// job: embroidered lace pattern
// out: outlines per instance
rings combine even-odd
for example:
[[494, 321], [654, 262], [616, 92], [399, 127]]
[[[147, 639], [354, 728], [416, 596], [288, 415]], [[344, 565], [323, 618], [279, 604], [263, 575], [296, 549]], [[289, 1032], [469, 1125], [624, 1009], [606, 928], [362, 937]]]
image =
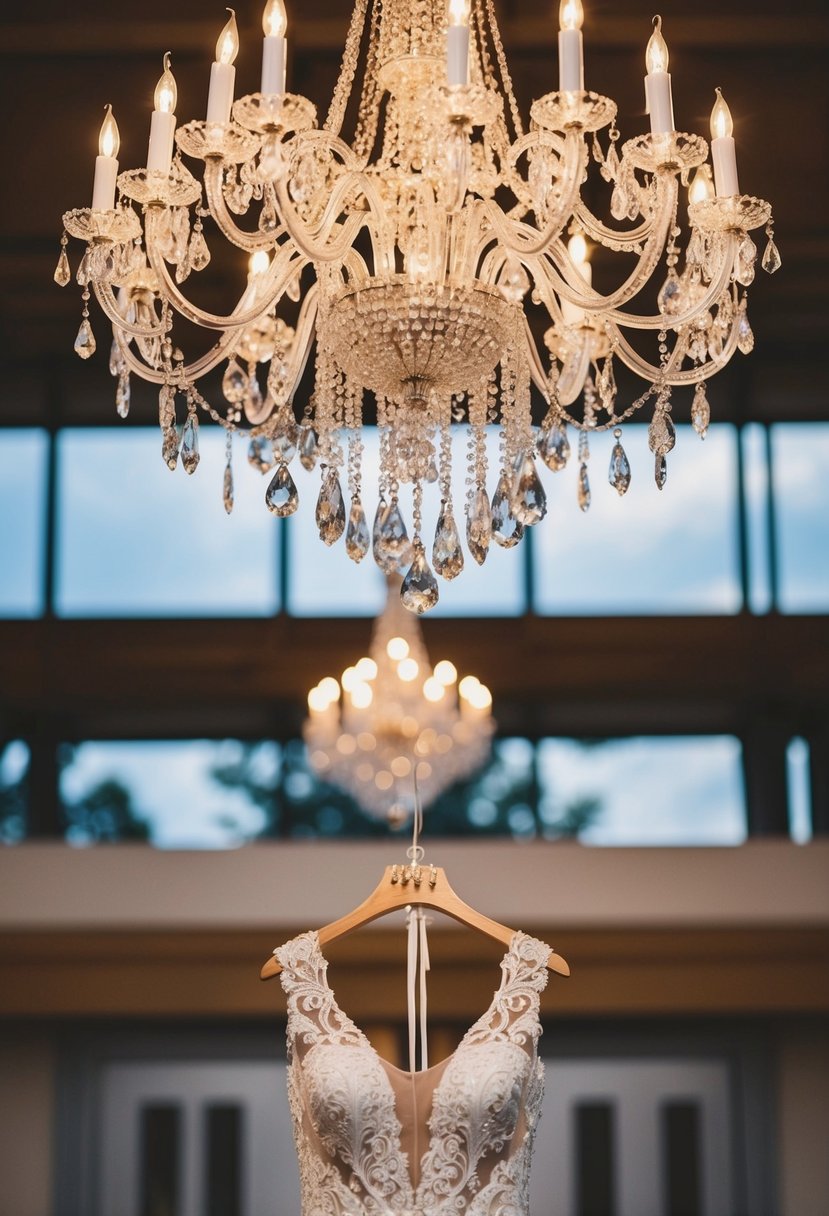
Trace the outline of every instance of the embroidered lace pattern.
[[531, 1151], [543, 1093], [543, 1066], [537, 1056], [539, 994], [547, 983], [548, 945], [519, 932], [514, 935], [502, 963], [502, 982], [486, 1012], [469, 1029], [452, 1056], [422, 1073], [405, 1073], [381, 1058], [364, 1035], [338, 1006], [327, 981], [327, 964], [314, 931], [298, 936], [276, 951], [288, 1004], [289, 1093], [300, 1172], [303, 1216], [528, 1216], [528, 1187]]

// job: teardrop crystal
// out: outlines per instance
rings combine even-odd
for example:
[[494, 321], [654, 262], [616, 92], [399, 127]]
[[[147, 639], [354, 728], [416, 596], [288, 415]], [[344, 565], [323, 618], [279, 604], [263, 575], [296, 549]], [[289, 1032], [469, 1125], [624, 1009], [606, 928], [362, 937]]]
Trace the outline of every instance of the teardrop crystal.
[[129, 413], [131, 394], [129, 372], [124, 371], [119, 374], [116, 392], [116, 411], [121, 418], [126, 418]]
[[611, 413], [615, 402], [617, 391], [612, 354], [605, 359], [597, 380], [597, 388], [601, 402], [607, 412]]
[[517, 521], [525, 526], [532, 526], [541, 520], [546, 514], [546, 495], [537, 472], [534, 460], [528, 455], [522, 459], [513, 479], [511, 499], [511, 510]]
[[249, 464], [263, 475], [272, 468], [275, 462], [275, 458], [269, 438], [263, 435], [253, 436], [249, 443], [247, 457]]
[[658, 307], [662, 315], [671, 316], [680, 312], [682, 307], [682, 290], [680, 281], [673, 269], [666, 279], [658, 295]]
[[419, 615], [434, 607], [439, 599], [439, 590], [437, 581], [427, 561], [422, 545], [418, 544], [415, 550], [413, 561], [403, 580], [400, 593], [401, 599], [406, 608]]
[[538, 444], [538, 453], [548, 468], [552, 471], [560, 471], [565, 467], [570, 455], [570, 446], [565, 427], [556, 423], [547, 430], [542, 431]]
[[195, 416], [191, 414], [187, 418], [182, 435], [180, 455], [183, 467], [188, 474], [192, 475], [198, 466], [200, 458], [199, 453], [198, 424]]
[[435, 571], [446, 580], [454, 579], [464, 568], [464, 559], [458, 530], [450, 504], [443, 504], [438, 520], [432, 551], [432, 559]]
[[488, 553], [492, 532], [492, 515], [490, 503], [485, 487], [479, 486], [467, 508], [466, 532], [467, 538], [467, 546], [474, 560], [480, 565], [484, 563]]
[[188, 259], [192, 270], [198, 272], [206, 268], [212, 258], [205, 238], [201, 229], [195, 228], [192, 234], [188, 250]]
[[748, 286], [753, 282], [755, 275], [755, 264], [757, 253], [757, 248], [750, 235], [746, 234], [739, 245], [735, 264], [734, 277], [738, 283], [744, 286]]
[[67, 254], [66, 249], [62, 247], [53, 276], [55, 283], [62, 287], [67, 286], [71, 278], [71, 270]]
[[225, 512], [229, 515], [232, 513], [234, 502], [234, 484], [232, 468], [229, 462], [225, 467], [223, 478], [223, 504]]
[[662, 491], [667, 479], [667, 461], [664, 454], [657, 454], [655, 458], [655, 481], [658, 489]]
[[664, 455], [671, 451], [675, 445], [676, 437], [674, 426], [670, 414], [659, 408], [655, 413], [649, 426], [648, 435], [649, 450], [653, 453], [659, 455]]
[[524, 525], [517, 520], [511, 510], [510, 501], [510, 485], [506, 474], [502, 473], [500, 477], [491, 503], [492, 517], [492, 536], [501, 547], [510, 548], [519, 543], [524, 534]]
[[710, 421], [710, 409], [705, 383], [700, 381], [696, 386], [692, 402], [691, 413], [691, 421], [694, 429], [701, 439], [705, 438]]
[[412, 548], [398, 502], [395, 498], [388, 506], [381, 498], [375, 518], [372, 541], [374, 561], [387, 574], [404, 571], [412, 560]]
[[175, 470], [178, 461], [179, 449], [179, 436], [178, 431], [175, 425], [169, 425], [163, 429], [162, 436], [162, 456], [165, 463], [170, 470]]
[[272, 445], [278, 459], [286, 463], [290, 463], [296, 453], [299, 440], [299, 427], [291, 416], [281, 417], [272, 434]]
[[609, 482], [616, 490], [620, 497], [624, 495], [629, 487], [631, 479], [631, 470], [629, 462], [623, 447], [617, 438], [612, 450], [609, 471]]
[[95, 353], [96, 347], [96, 341], [88, 318], [84, 317], [79, 328], [74, 344], [74, 349], [77, 355], [85, 360], [89, 358]]
[[618, 179], [611, 194], [610, 209], [613, 218], [620, 221], [625, 219], [629, 210], [630, 202], [626, 188], [622, 181]]
[[345, 546], [348, 557], [356, 563], [362, 561], [370, 547], [371, 539], [363, 507], [361, 501], [358, 497], [353, 497], [351, 505], [345, 539]]
[[311, 426], [306, 426], [302, 428], [299, 443], [299, 456], [302, 467], [311, 472], [317, 463], [318, 447], [315, 432]]
[[329, 546], [334, 544], [342, 534], [345, 528], [345, 510], [342, 492], [336, 470], [331, 468], [324, 476], [317, 502], [315, 516], [321, 539]]
[[589, 482], [588, 471], [586, 463], [581, 463], [579, 471], [577, 489], [577, 500], [580, 509], [585, 512], [589, 509], [591, 501], [591, 492]]
[[770, 274], [774, 273], [782, 266], [782, 259], [774, 240], [770, 237], [764, 251], [761, 264], [764, 271]]
[[231, 403], [241, 402], [248, 392], [248, 376], [235, 360], [230, 360], [225, 371], [222, 382], [222, 391], [227, 401]]
[[279, 464], [266, 490], [265, 503], [271, 513], [281, 518], [289, 516], [296, 512], [299, 502], [297, 488], [286, 465]]

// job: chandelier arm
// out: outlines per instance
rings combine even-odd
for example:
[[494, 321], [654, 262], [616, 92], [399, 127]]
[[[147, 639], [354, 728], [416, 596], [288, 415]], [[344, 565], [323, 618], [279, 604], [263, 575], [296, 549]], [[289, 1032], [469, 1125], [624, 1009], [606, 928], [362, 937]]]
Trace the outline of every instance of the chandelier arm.
[[528, 360], [528, 364], [531, 378], [548, 404], [551, 398], [549, 383], [528, 319], [524, 313], [523, 320], [524, 335]]
[[563, 366], [556, 385], [557, 396], [561, 404], [565, 406], [571, 405], [579, 396], [582, 392], [589, 369], [592, 345], [591, 340], [591, 331], [585, 328], [578, 331], [580, 335], [580, 342], [578, 350], [578, 360], [571, 359]]
[[[336, 238], [332, 243], [327, 237], [321, 242], [315, 238], [321, 230], [321, 225], [315, 230], [310, 230], [304, 225], [288, 200], [284, 182], [277, 183], [278, 204], [287, 230], [294, 243], [309, 260], [317, 262], [332, 262], [344, 260], [356, 236], [362, 227], [366, 227], [369, 233], [376, 266], [379, 272], [388, 273], [390, 262], [385, 222], [378, 216], [377, 228], [367, 223], [365, 214], [347, 217], [340, 227]], [[367, 187], [364, 192], [371, 204], [374, 191]], [[368, 183], [363, 179], [363, 184], [368, 187]]]
[[[181, 367], [177, 373], [184, 381], [192, 383], [207, 374], [231, 353], [236, 336], [232, 331], [223, 334], [219, 341], [202, 356], [191, 364]], [[163, 369], [154, 369], [139, 359], [132, 350], [129, 342], [120, 330], [113, 327], [114, 336], [129, 371], [133, 372], [145, 381], [161, 385], [168, 382], [168, 373]]]
[[[502, 245], [512, 253], [529, 257], [542, 254], [561, 233], [571, 214], [579, 189], [586, 153], [585, 146], [578, 135], [568, 134], [564, 145], [565, 179], [568, 184], [543, 232], [539, 235], [538, 231], [527, 224], [514, 221], [510, 225], [499, 207], [490, 200], [483, 200], [485, 214]], [[481, 248], [490, 238], [484, 237]]]
[[292, 401], [305, 370], [316, 334], [316, 321], [319, 304], [319, 291], [318, 286], [315, 282], [304, 297], [296, 325], [289, 374], [290, 387], [286, 396], [288, 401]]
[[654, 382], [679, 387], [695, 384], [701, 380], [707, 380], [722, 369], [730, 360], [737, 348], [739, 332], [739, 324], [736, 319], [731, 328], [720, 358], [682, 371], [678, 368], [686, 354], [688, 343], [687, 334], [681, 335], [664, 369], [654, 366], [642, 358], [630, 345], [620, 332], [613, 327], [615, 334], [614, 349], [626, 366], [639, 375]]
[[117, 297], [112, 285], [100, 280], [93, 280], [93, 286], [96, 298], [102, 310], [108, 319], [123, 332], [135, 337], [146, 338], [163, 337], [166, 332], [163, 321], [159, 321], [157, 326], [147, 327], [128, 321], [119, 310], [117, 303]]
[[251, 253], [260, 250], [270, 250], [286, 230], [281, 228], [274, 232], [248, 232], [238, 227], [233, 219], [225, 201], [221, 184], [222, 180], [223, 164], [218, 158], [209, 158], [205, 165], [204, 180], [207, 202], [212, 217], [223, 236], [232, 244], [246, 252]]
[[654, 225], [654, 216], [644, 218], [638, 227], [626, 232], [622, 232], [609, 228], [596, 218], [580, 197], [575, 204], [574, 215], [588, 237], [605, 247], [638, 245], [649, 237]]

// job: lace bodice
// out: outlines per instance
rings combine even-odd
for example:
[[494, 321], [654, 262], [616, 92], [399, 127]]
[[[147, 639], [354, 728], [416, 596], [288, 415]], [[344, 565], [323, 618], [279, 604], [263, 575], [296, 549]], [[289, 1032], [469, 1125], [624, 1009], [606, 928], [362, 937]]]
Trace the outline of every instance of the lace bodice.
[[543, 1092], [543, 1066], [537, 1056], [539, 994], [547, 983], [548, 945], [519, 932], [514, 935], [501, 965], [503, 978], [487, 1011], [472, 1025], [451, 1057], [421, 1072], [404, 1072], [380, 1057], [363, 1034], [338, 1006], [327, 981], [327, 966], [315, 931], [298, 936], [276, 951], [288, 1000], [288, 1086], [300, 1171], [303, 1216], [527, 1216], [530, 1155]]

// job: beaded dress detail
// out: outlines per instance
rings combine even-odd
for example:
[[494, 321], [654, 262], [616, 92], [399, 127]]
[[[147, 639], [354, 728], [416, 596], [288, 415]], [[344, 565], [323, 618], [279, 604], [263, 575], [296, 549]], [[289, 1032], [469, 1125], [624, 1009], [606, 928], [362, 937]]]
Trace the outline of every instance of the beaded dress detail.
[[516, 931], [501, 964], [502, 980], [487, 1011], [469, 1029], [452, 1056], [421, 1072], [404, 1072], [381, 1058], [360, 1029], [339, 1008], [327, 981], [327, 966], [315, 930], [298, 936], [274, 952], [282, 966], [281, 979], [288, 998], [288, 1087], [300, 1173], [303, 1216], [529, 1216], [528, 1188], [531, 1151], [543, 1093], [543, 1066], [537, 1055], [539, 995], [546, 985], [550, 946]]

